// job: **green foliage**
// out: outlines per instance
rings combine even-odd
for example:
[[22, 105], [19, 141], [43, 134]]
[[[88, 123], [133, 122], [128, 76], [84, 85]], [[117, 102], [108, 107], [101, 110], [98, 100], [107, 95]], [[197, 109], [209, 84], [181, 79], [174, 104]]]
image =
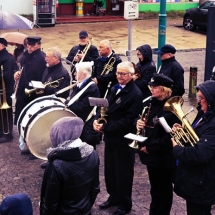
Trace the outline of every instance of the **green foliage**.
[[[142, 19], [155, 19], [159, 17], [159, 12], [151, 11], [143, 11], [145, 12], [141, 12], [139, 16]], [[171, 11], [167, 11], [166, 13], [168, 18], [183, 18], [183, 16], [185, 12], [185, 11], [180, 10], [178, 11], [173, 10]]]

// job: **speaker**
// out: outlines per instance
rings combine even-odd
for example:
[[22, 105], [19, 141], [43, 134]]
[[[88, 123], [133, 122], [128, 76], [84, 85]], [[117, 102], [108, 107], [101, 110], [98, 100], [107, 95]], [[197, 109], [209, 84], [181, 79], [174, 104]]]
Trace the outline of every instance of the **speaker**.
[[211, 79], [213, 67], [215, 66], [215, 21], [214, 23], [215, 17], [215, 6], [210, 6], [208, 10], [207, 30], [206, 47], [205, 64], [205, 72], [204, 79], [205, 81]]

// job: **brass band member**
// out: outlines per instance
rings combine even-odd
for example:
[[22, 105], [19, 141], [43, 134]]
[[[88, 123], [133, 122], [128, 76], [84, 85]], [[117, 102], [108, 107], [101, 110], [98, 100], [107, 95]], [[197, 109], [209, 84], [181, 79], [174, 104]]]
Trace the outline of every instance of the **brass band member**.
[[[130, 211], [132, 207], [132, 198], [131, 200], [134, 169], [134, 149], [128, 146], [130, 140], [124, 138], [124, 135], [130, 132], [135, 132], [135, 120], [138, 116], [138, 114], [141, 110], [141, 101], [142, 97], [141, 92], [135, 84], [133, 80], [134, 68], [132, 62], [125, 61], [117, 65], [117, 71], [116, 73], [119, 84], [113, 87], [107, 97], [109, 104], [106, 117], [107, 123], [99, 124], [97, 120], [94, 121], [93, 126], [96, 131], [104, 133], [105, 149], [105, 179], [106, 187], [109, 197], [105, 202], [100, 205], [101, 210], [116, 205], [118, 206], [117, 210], [112, 215], [121, 215]], [[98, 114], [97, 119], [100, 117]]]
[[[73, 62], [74, 65], [80, 61], [81, 60], [84, 62], [91, 61], [95, 61], [98, 57], [99, 56], [98, 49], [93, 45], [91, 45], [87, 52], [85, 56], [84, 55], [83, 50], [84, 50], [89, 41], [89, 39], [87, 31], [83, 30], [79, 32], [79, 45], [74, 46], [70, 51], [66, 59], [72, 62]], [[72, 69], [74, 74], [75, 70], [74, 67], [71, 67], [71, 71], [72, 71]], [[73, 81], [75, 78], [73, 73], [72, 75]], [[84, 59], [82, 59], [83, 57], [84, 56]]]
[[152, 51], [151, 47], [147, 44], [146, 44], [138, 47], [137, 48], [137, 56], [139, 60], [139, 61], [136, 65], [139, 71], [139, 73], [135, 74], [133, 77], [133, 79], [138, 87], [139, 87], [142, 93], [144, 99], [151, 95], [151, 93], [148, 87], [148, 81], [149, 83], [154, 73], [156, 73], [156, 67], [152, 58]]
[[102, 40], [101, 42], [100, 40], [99, 48], [98, 48], [100, 56], [95, 62], [94, 70], [93, 73], [92, 77], [95, 82], [96, 84], [97, 82], [100, 92], [100, 96], [103, 97], [106, 91], [108, 84], [111, 80], [112, 84], [112, 86], [117, 83], [116, 74], [116, 68], [119, 63], [123, 61], [121, 59], [117, 54], [116, 55], [112, 49], [112, 46], [110, 41], [108, 40]]
[[[146, 165], [149, 177], [151, 188], [150, 192], [151, 198], [150, 210], [149, 214], [161, 215], [169, 215], [171, 210], [173, 194], [173, 189], [172, 184], [173, 180], [173, 176], [175, 165], [175, 161], [172, 154], [172, 148], [171, 139], [170, 135], [166, 133], [162, 126], [158, 122], [158, 117], [164, 117], [170, 126], [179, 121], [173, 113], [169, 112], [164, 112], [163, 107], [168, 98], [170, 97], [172, 92], [171, 89], [173, 82], [170, 78], [162, 74], [154, 74], [153, 78], [149, 84], [151, 88], [152, 98], [149, 102], [151, 105], [150, 114], [149, 112], [147, 123], [143, 120], [139, 119], [137, 122], [137, 129], [145, 129], [145, 136], [149, 138], [144, 142], [139, 144], [140, 151], [139, 152], [139, 156], [142, 164]], [[144, 105], [148, 105], [146, 102]]]
[[[54, 83], [45, 87], [44, 93], [41, 94], [42, 96], [56, 94], [54, 93], [70, 85], [70, 77], [67, 70], [66, 69], [62, 64], [61, 59], [61, 51], [56, 47], [52, 47], [47, 50], [45, 58], [47, 68], [45, 70], [43, 74], [42, 81], [42, 83], [46, 83], [51, 82], [58, 80], [60, 80], [56, 82], [58, 83]], [[69, 95], [69, 91], [66, 91], [58, 96], [66, 99]]]
[[[15, 62], [11, 54], [10, 55], [6, 49], [8, 43], [7, 42], [4, 38], [0, 38], [0, 91], [1, 102], [0, 107], [0, 143], [8, 142], [12, 140], [13, 138], [13, 121], [12, 104], [12, 100], [10, 96], [12, 95], [13, 91], [14, 82], [13, 79], [14, 68]], [[3, 102], [7, 103], [8, 107], [7, 109], [2, 109]], [[4, 94], [5, 95], [5, 102], [4, 100]]]
[[15, 114], [14, 124], [16, 124], [19, 116], [24, 107], [33, 100], [37, 97], [36, 93], [32, 93], [30, 97], [29, 96], [25, 94], [25, 88], [29, 88], [29, 84], [32, 80], [37, 81], [41, 81], [43, 73], [46, 67], [45, 55], [44, 54], [41, 50], [41, 37], [34, 36], [31, 36], [27, 37], [27, 50], [24, 54], [20, 63], [22, 68], [22, 72], [18, 71], [14, 73], [14, 77], [15, 81], [19, 81], [16, 97]]
[[77, 71], [74, 73], [75, 77], [75, 78], [78, 82], [77, 86], [73, 88], [73, 90], [69, 100], [65, 102], [67, 104], [82, 90], [91, 82], [93, 82], [89, 87], [87, 87], [77, 100], [74, 101], [68, 108], [71, 110], [85, 122], [88, 116], [92, 110], [94, 106], [90, 106], [88, 97], [99, 97], [99, 91], [98, 86], [94, 83], [91, 78], [92, 70], [92, 64], [89, 63], [91, 62], [82, 62], [75, 65], [79, 67], [77, 67]]
[[[215, 202], [215, 156], [215, 85], [215, 81], [207, 81], [197, 86], [197, 98], [198, 106], [197, 108], [198, 112], [193, 122], [192, 127], [198, 136], [199, 140], [193, 147], [189, 145], [182, 147], [178, 146], [174, 140], [172, 140], [173, 144], [173, 154], [178, 161], [178, 165], [176, 173], [175, 183], [174, 188], [174, 192], [179, 196], [186, 200], [187, 212], [188, 215], [211, 215], [211, 209]], [[177, 128], [176, 124], [173, 129]]]

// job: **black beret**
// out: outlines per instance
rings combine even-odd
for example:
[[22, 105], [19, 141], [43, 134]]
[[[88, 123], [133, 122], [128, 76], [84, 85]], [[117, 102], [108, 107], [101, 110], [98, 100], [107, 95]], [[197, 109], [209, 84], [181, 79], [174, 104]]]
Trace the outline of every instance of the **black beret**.
[[40, 42], [41, 38], [42, 37], [34, 36], [31, 36], [27, 37], [27, 44], [29, 45], [33, 45], [39, 42]]
[[165, 75], [163, 74], [154, 74], [151, 80], [151, 82], [147, 83], [151, 86], [163, 86], [169, 88], [171, 88], [174, 82], [172, 82], [174, 81]]
[[175, 54], [176, 52], [175, 46], [174, 48], [172, 45], [167, 44], [163, 46], [162, 46], [160, 50], [156, 51], [155, 50], [155, 54], [159, 54], [159, 55], [167, 53], [170, 53]]
[[8, 43], [4, 38], [0, 38], [0, 43], [4, 45], [5, 46], [9, 45], [8, 44]]

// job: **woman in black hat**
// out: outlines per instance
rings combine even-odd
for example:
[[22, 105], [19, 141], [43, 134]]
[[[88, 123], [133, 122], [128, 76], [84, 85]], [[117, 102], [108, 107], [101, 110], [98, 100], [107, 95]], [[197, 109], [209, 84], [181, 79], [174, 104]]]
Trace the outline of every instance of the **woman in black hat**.
[[[215, 81], [207, 81], [197, 86], [197, 96], [198, 106], [197, 108], [198, 112], [196, 117], [193, 122], [192, 126], [199, 139], [199, 140], [193, 147], [190, 145], [186, 145], [186, 147], [182, 147], [176, 144], [176, 143], [172, 138], [173, 144], [173, 154], [178, 161], [178, 165], [175, 179], [174, 192], [178, 195], [186, 200], [187, 210], [187, 215], [211, 215], [211, 208], [215, 203], [215, 89]], [[176, 124], [173, 129], [175, 130]]]
[[142, 164], [146, 165], [149, 177], [151, 188], [150, 192], [151, 196], [150, 215], [169, 215], [171, 210], [173, 195], [173, 189], [172, 184], [175, 165], [175, 161], [172, 152], [172, 148], [171, 139], [170, 135], [166, 133], [162, 126], [158, 123], [159, 121], [159, 117], [164, 117], [170, 126], [179, 121], [173, 113], [169, 112], [164, 112], [163, 108], [165, 103], [171, 95], [172, 91], [171, 88], [173, 84], [173, 80], [162, 74], [154, 74], [153, 78], [149, 83], [151, 90], [152, 95], [151, 99], [143, 105], [150, 107], [144, 115], [143, 113], [143, 119], [139, 119], [137, 122], [137, 129], [140, 130], [140, 129], [145, 131], [145, 135], [148, 139], [142, 143], [139, 143], [139, 156]]

